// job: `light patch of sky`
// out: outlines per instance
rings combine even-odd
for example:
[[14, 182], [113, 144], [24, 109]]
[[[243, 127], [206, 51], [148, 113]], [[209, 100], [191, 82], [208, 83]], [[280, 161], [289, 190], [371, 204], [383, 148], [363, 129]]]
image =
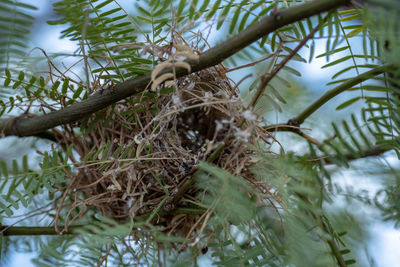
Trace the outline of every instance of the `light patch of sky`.
[[77, 42], [74, 42], [67, 39], [63, 39], [59, 38], [59, 33], [66, 28], [63, 26], [54, 26], [46, 25], [44, 31], [45, 29], [44, 34], [41, 35], [41, 40], [38, 41], [40, 45], [40, 47], [50, 54], [53, 53], [71, 53], [78, 49], [78, 45]]
[[[327, 76], [327, 70], [322, 68], [323, 66], [327, 64], [327, 57], [321, 57], [317, 58], [315, 57], [325, 52], [326, 46], [326, 39], [318, 39], [314, 40], [315, 46], [315, 53], [314, 57], [311, 62], [306, 64], [298, 62], [294, 62], [293, 66], [301, 72], [307, 78], [309, 83], [318, 82], [322, 80], [326, 80]], [[304, 59], [309, 60], [310, 54], [310, 49], [303, 48], [300, 52]], [[332, 61], [337, 59], [341, 56], [341, 52], [340, 54], [336, 54], [329, 57], [329, 60]], [[330, 72], [335, 72], [332, 68]]]
[[15, 252], [13, 256], [11, 256], [10, 260], [7, 264], [7, 266], [12, 267], [34, 267], [33, 263], [30, 261], [35, 258], [36, 254], [37, 253], [23, 253]]
[[400, 257], [399, 253], [400, 243], [400, 231], [394, 228], [394, 225], [390, 223], [380, 223], [373, 225], [370, 229], [373, 237], [368, 246], [372, 257], [375, 261], [376, 267], [400, 266]]
[[[39, 19], [37, 19], [37, 23], [40, 24], [40, 34], [35, 35], [32, 41], [32, 47], [39, 47], [43, 49], [48, 53], [63, 53], [71, 53], [77, 49], [77, 44], [67, 39], [59, 39], [60, 33], [66, 27], [61, 25], [59, 26], [51, 26]], [[50, 4], [54, 1], [45, 0], [37, 1], [35, 4], [38, 10], [32, 12], [35, 17], [40, 18], [52, 9], [52, 5]]]
[[[399, 253], [393, 253], [395, 250], [398, 251], [400, 247], [400, 230], [393, 225], [393, 223], [383, 221], [379, 210], [372, 205], [368, 206], [358, 201], [353, 201], [349, 202], [345, 200], [346, 196], [356, 195], [360, 192], [363, 197], [367, 197], [370, 199], [374, 199], [375, 194], [383, 188], [383, 177], [379, 177], [362, 172], [368, 166], [377, 166], [376, 162], [372, 164], [368, 158], [356, 161], [352, 163], [357, 170], [342, 169], [341, 171], [336, 172], [332, 179], [333, 183], [337, 185], [345, 191], [335, 196], [333, 203], [326, 206], [329, 209], [333, 210], [336, 208], [340, 208], [350, 212], [361, 221], [365, 223], [369, 236], [367, 247], [369, 255], [377, 266], [381, 267], [388, 266], [397, 266], [400, 261], [400, 257]], [[394, 151], [383, 154], [381, 161], [383, 164], [388, 163], [392, 166], [399, 168], [400, 164]]]

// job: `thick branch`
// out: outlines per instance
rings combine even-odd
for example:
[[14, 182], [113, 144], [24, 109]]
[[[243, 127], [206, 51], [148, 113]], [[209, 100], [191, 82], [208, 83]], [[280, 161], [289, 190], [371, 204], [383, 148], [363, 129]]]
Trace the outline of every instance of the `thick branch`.
[[[140, 77], [128, 79], [124, 82], [117, 85], [111, 90], [107, 91], [102, 95], [93, 95], [80, 103], [76, 103], [61, 110], [52, 112], [48, 114], [31, 118], [20, 117], [4, 120], [0, 120], [0, 130], [4, 135], [29, 136], [35, 135], [60, 125], [77, 121], [88, 115], [100, 110], [125, 98], [143, 91], [151, 81], [150, 76], [150, 72]], [[262, 37], [286, 25], [309, 17], [350, 3], [350, 0], [315, 0], [303, 4], [275, 12], [249, 27], [240, 33], [203, 53], [197, 62], [190, 62], [192, 67], [192, 73], [216, 65]], [[188, 73], [184, 70], [178, 69], [176, 73], [178, 78]]]
[[[0, 235], [5, 236], [10, 236], [33, 235], [61, 235], [56, 231], [54, 226], [12, 226], [0, 225]], [[170, 211], [161, 211], [157, 214], [161, 216], [168, 214], [194, 214], [199, 215], [203, 214], [206, 210], [201, 208], [180, 208]], [[68, 234], [77, 235], [81, 233], [85, 229], [85, 225], [72, 225], [67, 227], [69, 231], [63, 230], [63, 235]], [[150, 213], [134, 217], [135, 221], [143, 221], [149, 217], [152, 214]], [[94, 232], [92, 234], [99, 234]], [[105, 232], [104, 235], [108, 235]], [[92, 233], [90, 231], [87, 233]]]
[[[53, 226], [46, 227], [42, 226], [10, 226], [12, 227], [5, 226], [1, 226], [2, 231], [1, 229], [0, 231], [2, 236], [11, 236], [32, 235], [59, 235]], [[79, 229], [83, 229], [83, 225], [77, 225], [75, 226], [70, 226], [69, 225], [68, 230], [69, 231], [64, 234], [77, 234], [76, 230]]]

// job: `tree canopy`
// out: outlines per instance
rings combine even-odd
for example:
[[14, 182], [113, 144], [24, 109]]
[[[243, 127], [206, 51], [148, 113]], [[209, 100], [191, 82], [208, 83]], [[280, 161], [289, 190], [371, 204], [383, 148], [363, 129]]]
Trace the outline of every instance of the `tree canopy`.
[[[39, 255], [32, 261], [39, 266], [299, 266], [345, 266], [364, 263], [359, 258], [354, 236], [363, 222], [353, 222], [353, 228], [346, 224], [352, 217], [332, 207], [344, 189], [332, 177], [344, 168], [356, 169], [354, 161], [366, 162], [360, 180], [371, 174], [382, 178], [382, 189], [371, 196], [351, 194], [366, 207], [378, 208], [383, 219], [399, 224], [400, 218], [398, 208], [400, 178], [396, 171], [397, 165], [388, 163], [383, 167], [375, 160], [390, 152], [400, 158], [400, 76], [399, 3], [395, 0], [378, 1], [322, 0], [301, 1], [191, 0], [144, 0], [133, 2], [113, 0], [53, 0], [53, 18], [46, 22], [53, 27], [61, 27], [60, 38], [75, 42], [78, 49], [72, 53], [51, 52], [30, 45], [32, 26], [39, 18], [32, 15], [36, 2], [3, 0], [0, 5], [0, 140], [10, 144], [7, 150], [0, 153], [0, 201], [1, 261], [6, 263], [13, 250], [35, 251]], [[328, 84], [319, 85], [319, 92], [308, 95], [303, 85], [307, 78], [301, 67], [322, 58], [327, 61], [320, 69], [333, 74]], [[12, 157], [13, 143], [28, 139], [33, 147]], [[317, 40], [325, 40], [325, 50], [317, 49]], [[210, 34], [220, 33], [218, 41], [210, 41]]]

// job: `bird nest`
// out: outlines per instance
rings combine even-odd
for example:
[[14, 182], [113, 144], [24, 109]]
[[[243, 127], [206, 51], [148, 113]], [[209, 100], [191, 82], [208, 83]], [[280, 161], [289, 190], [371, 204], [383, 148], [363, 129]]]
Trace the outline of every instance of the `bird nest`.
[[[171, 234], [181, 234], [188, 236], [201, 226], [200, 222], [209, 211], [187, 212], [194, 202], [201, 203], [199, 196], [203, 189], [197, 188], [195, 179], [199, 172], [198, 165], [204, 160], [248, 181], [252, 188], [248, 195], [265, 192], [266, 184], [258, 182], [249, 169], [254, 159], [254, 147], [264, 146], [269, 136], [265, 129], [259, 126], [256, 116], [246, 109], [236, 90], [227, 77], [222, 66], [217, 66], [176, 79], [172, 83], [164, 82], [157, 86], [157, 91], [147, 91], [121, 101], [82, 121], [81, 126], [82, 131], [78, 134], [66, 126], [62, 142], [67, 146], [71, 145], [81, 158], [77, 171], [65, 187], [61, 206], [68, 208], [66, 225], [79, 218], [86, 212], [95, 208], [101, 211], [103, 215], [122, 222], [132, 218], [147, 218], [151, 215], [157, 214], [149, 223], [162, 226], [164, 231]], [[66, 196], [73, 201], [66, 205]]]

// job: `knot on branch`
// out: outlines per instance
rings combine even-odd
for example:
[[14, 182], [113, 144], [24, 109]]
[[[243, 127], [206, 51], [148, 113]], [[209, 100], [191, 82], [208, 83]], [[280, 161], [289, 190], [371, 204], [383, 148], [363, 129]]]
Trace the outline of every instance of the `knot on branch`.
[[22, 116], [17, 116], [19, 117], [13, 117], [7, 120], [5, 124], [3, 129], [1, 130], [6, 130], [10, 131], [12, 135], [20, 137], [22, 137], [22, 136], [18, 130], [17, 124], [19, 120], [23, 118]]
[[294, 118], [289, 120], [288, 119], [287, 125], [296, 127], [300, 127], [301, 123], [296, 119]]
[[26, 118], [31, 118], [35, 117], [35, 115], [27, 113], [24, 113], [19, 116], [13, 117], [9, 119], [5, 122], [4, 128], [2, 129], [2, 133], [3, 131], [6, 132], [8, 128], [9, 129], [8, 131], [13, 135], [19, 137], [23, 137], [24, 135], [20, 133], [18, 125], [18, 122]]

